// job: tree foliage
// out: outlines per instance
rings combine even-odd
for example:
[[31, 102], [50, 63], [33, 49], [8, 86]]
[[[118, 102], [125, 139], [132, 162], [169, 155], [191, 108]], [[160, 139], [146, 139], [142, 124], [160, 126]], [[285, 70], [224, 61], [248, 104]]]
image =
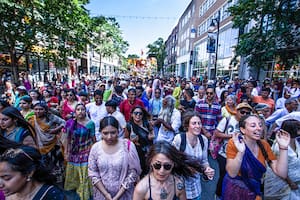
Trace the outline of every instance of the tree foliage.
[[120, 27], [118, 23], [115, 19], [116, 18], [106, 18], [103, 16], [97, 16], [99, 17], [95, 17], [91, 18], [91, 41], [92, 45], [96, 52], [105, 57], [117, 56], [119, 57], [127, 51], [129, 45], [127, 41], [124, 41]]
[[84, 7], [88, 2], [88, 0], [1, 0], [0, 3], [0, 52], [9, 52], [11, 59], [11, 64], [15, 80], [17, 80], [18, 74], [18, 61], [23, 55], [32, 56], [38, 56], [43, 59], [55, 62], [55, 66], [66, 66], [68, 57], [80, 58], [82, 53], [86, 51], [89, 43], [98, 52], [103, 56], [110, 57], [114, 55], [121, 56], [127, 49], [128, 43], [123, 40], [119, 25], [114, 18], [96, 17], [89, 17], [89, 11]]
[[157, 70], [162, 72], [163, 75], [164, 73], [163, 67], [164, 65], [164, 59], [166, 58], [165, 43], [163, 39], [163, 38], [159, 37], [161, 38], [159, 38], [151, 44], [148, 44], [147, 47], [149, 49], [147, 53], [148, 56], [151, 57], [155, 57], [157, 60], [158, 69]]
[[233, 17], [234, 27], [240, 29], [239, 43], [236, 49], [237, 55], [244, 56], [249, 64], [250, 66], [258, 68], [264, 67], [270, 62], [275, 61], [288, 67], [298, 62], [299, 62], [300, 39], [299, 34], [300, 16], [299, 7], [296, 6], [297, 1], [293, 0], [284, 0], [280, 1], [276, 0], [270, 0], [266, 1], [262, 0], [239, 0], [237, 4], [236, 4], [228, 9]]

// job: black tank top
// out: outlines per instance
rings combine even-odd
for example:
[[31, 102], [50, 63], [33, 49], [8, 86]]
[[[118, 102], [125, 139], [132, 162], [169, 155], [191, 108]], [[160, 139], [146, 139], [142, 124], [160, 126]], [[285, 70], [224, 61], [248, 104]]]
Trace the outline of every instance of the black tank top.
[[[149, 189], [150, 195], [148, 199], [149, 200], [153, 200], [152, 197], [151, 190], [151, 186], [150, 181], [151, 183], [150, 179], [150, 175], [148, 175]], [[173, 175], [174, 185], [174, 195], [173, 200], [179, 200], [179, 199], [176, 195], [175, 177]]]

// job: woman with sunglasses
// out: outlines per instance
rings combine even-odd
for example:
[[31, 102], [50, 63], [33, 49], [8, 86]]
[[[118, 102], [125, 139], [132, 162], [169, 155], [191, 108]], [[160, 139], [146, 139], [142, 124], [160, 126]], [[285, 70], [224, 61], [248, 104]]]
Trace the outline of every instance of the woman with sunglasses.
[[262, 199], [261, 180], [266, 170], [266, 162], [275, 174], [283, 179], [287, 178], [288, 168], [288, 146], [290, 142], [290, 135], [285, 131], [278, 131], [276, 134], [276, 138], [279, 148], [279, 155], [277, 160], [267, 141], [261, 139], [262, 131], [262, 126], [261, 119], [256, 115], [244, 115], [239, 122], [240, 130], [242, 134], [234, 133], [228, 143], [226, 155], [227, 156], [226, 165], [226, 169], [227, 173], [224, 178], [223, 182], [222, 199], [227, 200], [236, 200], [240, 199], [249, 200], [254, 200]]
[[92, 199], [92, 186], [88, 177], [88, 156], [92, 145], [96, 142], [95, 133], [95, 126], [94, 122], [87, 117], [86, 109], [83, 103], [78, 103], [75, 108], [75, 119], [69, 119], [66, 123], [65, 128], [67, 141], [66, 150], [67, 163], [66, 170], [66, 176], [64, 185], [64, 189], [69, 190], [75, 190], [79, 195], [81, 199]]
[[62, 118], [66, 120], [70, 119], [70, 118], [74, 117], [75, 108], [78, 103], [78, 101], [75, 90], [71, 89], [67, 91], [67, 93], [66, 100], [64, 102], [62, 106]]
[[[182, 151], [191, 156], [198, 159], [202, 167], [204, 172], [203, 176], [206, 180], [212, 180], [214, 176], [214, 170], [209, 165], [207, 156], [208, 142], [207, 138], [201, 134], [202, 126], [201, 120], [199, 115], [194, 111], [189, 111], [183, 115], [183, 125], [185, 130], [186, 130], [185, 134], [178, 134], [174, 137], [173, 144], [177, 149]], [[201, 200], [201, 173], [196, 173], [193, 177], [189, 177], [185, 179], [185, 186], [187, 199], [196, 200]], [[184, 148], [181, 147], [182, 143], [185, 143], [185, 146]], [[202, 142], [201, 140], [199, 137], [202, 137]], [[185, 142], [184, 141], [181, 139], [185, 139]]]
[[107, 116], [102, 119], [100, 123], [100, 129], [102, 140], [94, 144], [91, 149], [88, 162], [88, 174], [94, 187], [93, 194], [93, 199], [98, 200], [113, 200], [111, 199], [127, 200], [132, 199], [135, 181], [136, 182], [141, 172], [140, 164], [137, 152], [134, 144], [130, 140], [119, 138], [119, 122], [112, 116]]
[[142, 107], [140, 106], [136, 106], [132, 109], [131, 114], [131, 118], [129, 122], [127, 124], [125, 130], [125, 138], [127, 138], [131, 140], [135, 145], [140, 159], [141, 169], [142, 167], [142, 172], [141, 176], [143, 176], [147, 174], [148, 170], [145, 163], [146, 163], [146, 154], [152, 144], [153, 139], [154, 137], [153, 128], [149, 122], [150, 118], [150, 116], [146, 110]]
[[8, 139], [17, 143], [18, 143], [30, 146], [36, 147], [35, 136], [35, 131], [33, 127], [26, 121], [18, 109], [14, 107], [10, 106], [2, 110], [0, 114], [0, 131], [1, 135]]
[[1, 179], [0, 188], [3, 192], [6, 200], [46, 200], [48, 199], [65, 200], [64, 191], [55, 186], [55, 180], [49, 169], [49, 166], [45, 165], [42, 160], [42, 157], [38, 150], [32, 147], [24, 146], [10, 148], [0, 155], [0, 175]]
[[178, 150], [168, 142], [164, 141], [159, 141], [151, 147], [148, 154], [147, 159], [147, 163], [150, 168], [149, 174], [142, 179], [137, 185], [134, 192], [133, 200], [138, 200], [147, 199], [151, 200], [155, 199], [168, 200], [174, 199], [172, 200], [186, 200], [186, 193], [185, 189], [184, 182], [180, 177], [190, 177], [194, 175], [197, 171], [201, 171], [202, 167], [199, 162], [199, 160], [192, 157]]

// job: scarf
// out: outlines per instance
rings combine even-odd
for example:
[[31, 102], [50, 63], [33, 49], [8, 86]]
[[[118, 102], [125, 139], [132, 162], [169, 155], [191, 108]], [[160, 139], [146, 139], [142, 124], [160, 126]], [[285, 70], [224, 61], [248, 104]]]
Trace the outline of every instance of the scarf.
[[234, 110], [231, 110], [229, 106], [226, 104], [225, 107], [228, 112], [232, 115], [236, 115], [237, 112], [235, 107]]

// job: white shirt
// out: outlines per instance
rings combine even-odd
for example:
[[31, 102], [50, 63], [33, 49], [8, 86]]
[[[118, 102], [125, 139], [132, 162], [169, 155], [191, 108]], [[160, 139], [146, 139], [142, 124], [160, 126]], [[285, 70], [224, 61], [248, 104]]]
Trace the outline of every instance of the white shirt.
[[277, 126], [281, 127], [283, 122], [286, 120], [294, 119], [300, 121], [300, 111], [295, 111], [293, 112], [292, 112], [276, 120], [275, 122]]
[[[232, 116], [229, 118], [224, 117], [219, 123], [216, 129], [221, 132], [230, 135], [228, 134], [232, 134], [236, 132], [239, 132], [239, 123], [234, 116]], [[220, 149], [218, 153], [222, 156], [226, 158], [226, 150], [228, 142], [229, 139], [223, 139], [223, 143], [221, 148]], [[227, 129], [225, 128], [227, 120], [229, 120], [228, 122]]]
[[105, 105], [105, 104], [103, 101], [101, 105], [96, 105], [95, 102], [92, 102], [86, 105], [87, 112], [89, 115], [91, 119], [95, 124], [95, 134], [97, 141], [101, 140], [101, 137], [99, 129], [100, 127], [100, 121], [105, 117], [106, 117], [108, 113], [107, 112]]
[[[208, 141], [206, 137], [202, 136], [204, 144], [203, 150], [199, 140], [197, 136], [197, 143], [194, 148], [190, 145], [190, 144], [187, 139], [186, 141], [186, 147], [184, 152], [189, 155], [197, 158], [202, 166], [209, 166], [207, 155], [208, 143]], [[197, 173], [193, 177], [189, 177], [185, 179], [185, 186], [187, 199], [193, 199], [199, 197], [201, 194], [201, 180], [200, 175], [201, 174]], [[172, 145], [176, 147], [176, 149], [180, 150], [181, 138], [180, 134], [177, 134], [174, 138]]]
[[285, 107], [285, 104], [286, 98], [282, 97], [278, 99], [277, 99], [275, 107], [276, 111], [278, 109], [280, 109]]
[[175, 132], [168, 130], [161, 124], [161, 125], [158, 132], [157, 141], [163, 140], [165, 141], [172, 142], [172, 141], [174, 137], [175, 133], [178, 133], [178, 131], [181, 125], [181, 113], [175, 107], [174, 109], [171, 118], [171, 125], [173, 129]]
[[124, 115], [119, 111], [117, 110], [111, 114], [108, 114], [109, 117], [110, 115], [114, 117], [118, 120], [120, 128], [119, 133], [119, 137], [123, 137], [124, 135], [124, 129], [126, 126], [126, 121]]

